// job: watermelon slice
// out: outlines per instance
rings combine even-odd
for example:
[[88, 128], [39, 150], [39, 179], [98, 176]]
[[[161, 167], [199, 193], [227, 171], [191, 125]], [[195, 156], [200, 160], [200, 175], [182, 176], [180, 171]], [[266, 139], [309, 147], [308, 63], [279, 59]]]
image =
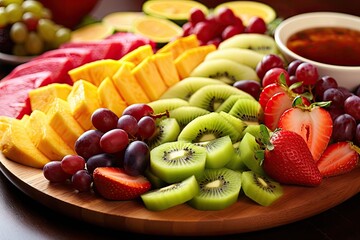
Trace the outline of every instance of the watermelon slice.
[[66, 48], [62, 49], [56, 49], [48, 51], [33, 59], [34, 60], [45, 58], [56, 57], [68, 57], [71, 61], [73, 66], [71, 67], [75, 68], [91, 61], [91, 51], [90, 49], [80, 48]]
[[20, 119], [26, 114], [31, 114], [31, 108], [29, 96], [28, 94], [30, 90], [38, 88], [46, 85], [52, 82], [52, 72], [48, 71], [43, 71], [13, 78], [9, 81], [0, 81], [0, 116], [7, 116], [15, 118]]
[[123, 52], [121, 53], [121, 57], [140, 46], [148, 44], [150, 44], [154, 51], [156, 47], [156, 43], [147, 38], [133, 33], [125, 32], [118, 32], [106, 38], [104, 41], [110, 41], [108, 40], [114, 41], [118, 41], [122, 43], [123, 45]]
[[48, 71], [52, 72], [52, 81], [50, 82], [56, 83], [54, 82], [61, 83], [66, 83], [72, 85], [73, 83], [69, 75], [68, 76], [68, 71], [72, 69], [73, 67], [72, 63], [69, 57], [52, 57], [48, 58], [40, 59], [36, 60], [32, 60], [26, 63], [20, 65], [15, 68], [5, 77], [0, 81], [3, 82], [8, 81], [14, 78], [20, 77], [25, 75], [39, 72]]

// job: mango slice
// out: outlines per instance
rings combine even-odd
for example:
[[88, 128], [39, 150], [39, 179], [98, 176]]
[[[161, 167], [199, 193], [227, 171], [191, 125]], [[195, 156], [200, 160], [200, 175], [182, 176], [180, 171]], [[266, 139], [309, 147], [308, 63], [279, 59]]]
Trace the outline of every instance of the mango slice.
[[68, 102], [73, 116], [76, 120], [82, 127], [85, 131], [93, 128], [91, 121], [91, 116], [93, 112], [97, 109], [101, 107], [98, 94], [97, 87], [93, 84], [85, 80], [79, 80], [74, 83], [71, 91], [68, 96], [67, 101]]
[[100, 85], [98, 88], [98, 94], [100, 99], [101, 105], [101, 106], [109, 109], [114, 112], [117, 116], [120, 116], [124, 110], [128, 105], [127, 104], [121, 96], [116, 89], [116, 88], [112, 81], [108, 76]]
[[75, 143], [78, 138], [84, 131], [84, 130], [81, 126], [72, 115], [70, 107], [67, 101], [60, 98], [55, 98], [49, 107], [49, 109], [46, 114], [48, 118], [48, 123], [62, 139], [66, 142], [69, 147], [74, 148]]
[[133, 63], [129, 63], [125, 62], [120, 68], [117, 72], [113, 75], [112, 80], [116, 88], [120, 94], [129, 106], [130, 105], [136, 103], [146, 103], [150, 102], [150, 100], [143, 89], [134, 76], [131, 72], [134, 67]]
[[164, 53], [157, 53], [152, 56], [152, 60], [153, 60], [157, 68], [157, 69], [161, 76], [164, 82], [167, 87], [170, 87], [176, 83], [180, 80], [177, 70], [174, 63], [172, 53], [170, 52], [166, 52]]
[[168, 43], [158, 50], [157, 53], [172, 52], [173, 56], [173, 59], [175, 59], [188, 49], [194, 48], [199, 46], [200, 44], [195, 34], [193, 34], [188, 36], [179, 38], [175, 40]]
[[152, 54], [154, 53], [152, 48], [151, 45], [147, 44], [148, 45], [144, 45], [137, 48], [123, 56], [119, 61], [123, 61], [130, 62], [134, 63], [134, 65], [137, 65], [147, 57], [154, 55]]
[[14, 161], [24, 165], [36, 168], [42, 168], [50, 159], [43, 154], [33, 143], [29, 136], [27, 134], [26, 128], [22, 121], [15, 119], [11, 123], [7, 129], [4, 133], [0, 144], [2, 153], [7, 158]]
[[49, 107], [49, 106], [55, 98], [67, 99], [67, 97], [70, 92], [72, 88], [70, 85], [66, 84], [57, 83], [53, 83], [36, 89], [31, 90], [29, 93], [30, 102], [32, 111], [33, 110], [39, 110], [46, 113], [48, 111]]

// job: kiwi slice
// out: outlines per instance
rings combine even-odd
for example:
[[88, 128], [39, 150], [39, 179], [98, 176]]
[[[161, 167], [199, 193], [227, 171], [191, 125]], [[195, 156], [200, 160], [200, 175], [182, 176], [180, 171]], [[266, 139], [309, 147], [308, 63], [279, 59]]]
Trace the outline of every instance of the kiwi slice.
[[158, 189], [167, 186], [168, 184], [153, 173], [152, 172], [149, 168], [147, 168], [144, 173], [144, 175], [150, 182], [153, 190], [154, 189]]
[[194, 175], [193, 175], [180, 182], [169, 185], [158, 189], [152, 190], [148, 192], [141, 195], [141, 198], [146, 208], [153, 211], [159, 211], [167, 209], [187, 202], [199, 193], [199, 186], [196, 179]]
[[[219, 115], [226, 119], [229, 123], [230, 124], [234, 127], [237, 132], [239, 133], [243, 132], [243, 131], [246, 127], [247, 126], [245, 122], [238, 118], [225, 112], [219, 112]], [[241, 136], [241, 134], [239, 134], [239, 139], [237, 140], [240, 140]]]
[[[242, 139], [245, 134], [245, 133], [249, 133], [254, 136], [257, 142], [262, 142], [263, 136], [262, 138], [261, 129], [260, 131], [261, 125], [259, 124], [252, 124], [254, 125], [249, 125], [245, 127], [245, 128], [241, 134], [241, 137]], [[271, 130], [264, 125], [262, 126], [265, 126], [270, 134], [271, 134]]]
[[278, 199], [283, 195], [283, 189], [281, 185], [277, 182], [263, 175], [260, 175], [252, 171], [246, 171], [242, 173], [242, 188], [245, 195], [254, 201], [263, 206], [268, 206]]
[[214, 59], [210, 60], [204, 61], [197, 66], [190, 74], [191, 77], [205, 77], [217, 79], [222, 81], [227, 84], [231, 85], [235, 82], [241, 80], [246, 80], [244, 79], [251, 80], [260, 81], [255, 70], [247, 65], [236, 62], [232, 60], [226, 59]]
[[242, 160], [247, 167], [249, 169], [261, 175], [265, 175], [265, 173], [262, 167], [262, 160], [256, 158], [256, 151], [260, 150], [261, 148], [260, 144], [257, 142], [255, 137], [249, 133], [245, 133], [245, 134], [241, 141], [240, 140], [239, 148], [241, 155]]
[[238, 94], [234, 94], [236, 95], [232, 95], [225, 99], [225, 101], [214, 111], [218, 112], [222, 112], [220, 111], [226, 112], [228, 113], [231, 109], [238, 99], [248, 98], [249, 97]]
[[203, 87], [197, 91], [190, 97], [189, 102], [190, 105], [200, 107], [207, 110], [212, 112], [217, 110], [218, 107], [222, 105], [223, 102], [232, 95], [240, 95], [244, 97], [245, 98], [253, 99], [253, 97], [247, 93], [241, 90], [229, 85], [211, 85]]
[[236, 171], [231, 170], [226, 168], [222, 168], [218, 169], [206, 169], [203, 176], [197, 180], [198, 182], [200, 190], [199, 194], [194, 197], [189, 201], [189, 205], [199, 210], [221, 210], [226, 208], [238, 201], [237, 200], [241, 189], [241, 173]]
[[206, 149], [202, 147], [194, 145], [193, 143], [181, 141], [175, 141], [171, 142], [164, 143], [154, 148], [150, 152], [150, 170], [157, 176], [164, 181], [168, 183], [173, 183], [182, 181], [190, 176], [194, 175], [199, 178], [202, 175], [205, 168], [206, 158]]
[[246, 124], [250, 125], [251, 124], [258, 124], [263, 118], [263, 111], [261, 106], [259, 102], [253, 99], [238, 99], [230, 110], [229, 114], [237, 117], [246, 122]]
[[241, 152], [239, 147], [240, 145], [240, 141], [239, 141], [233, 144], [234, 151], [234, 154], [230, 160], [225, 166], [227, 168], [238, 171], [242, 172], [248, 170], [249, 170], [245, 164], [241, 157]]
[[233, 143], [240, 137], [240, 133], [232, 126], [234, 125], [229, 124], [227, 120], [218, 113], [212, 111], [211, 113], [198, 117], [192, 121], [187, 124], [181, 131], [177, 139], [180, 140], [194, 143], [199, 142], [204, 142], [212, 140], [228, 135]]
[[193, 93], [197, 91], [199, 89], [205, 86], [212, 85], [224, 85], [225, 83], [216, 79], [209, 78], [203, 77], [187, 77], [178, 82], [169, 88], [164, 92], [160, 98], [161, 99], [176, 98], [180, 98], [184, 100], [189, 100]]
[[164, 118], [157, 121], [156, 131], [154, 135], [149, 139], [146, 141], [150, 149], [152, 149], [157, 146], [163, 143], [168, 142], [176, 141], [178, 136], [180, 132], [180, 126], [175, 118]]
[[221, 168], [223, 167], [231, 160], [235, 153], [234, 154], [234, 149], [232, 145], [232, 142], [229, 136], [226, 136], [205, 142], [195, 143], [194, 144], [205, 148], [207, 153], [206, 160], [205, 168]]
[[181, 106], [183, 107], [179, 107], [170, 111], [169, 112], [169, 116], [176, 119], [181, 129], [183, 128], [190, 122], [196, 118], [200, 116], [206, 115], [206, 114], [210, 113], [209, 111], [199, 107], [193, 106]]
[[149, 106], [153, 109], [155, 114], [165, 113], [167, 111], [183, 106], [189, 105], [188, 101], [178, 98], [171, 98], [167, 99], [159, 99], [148, 103]]

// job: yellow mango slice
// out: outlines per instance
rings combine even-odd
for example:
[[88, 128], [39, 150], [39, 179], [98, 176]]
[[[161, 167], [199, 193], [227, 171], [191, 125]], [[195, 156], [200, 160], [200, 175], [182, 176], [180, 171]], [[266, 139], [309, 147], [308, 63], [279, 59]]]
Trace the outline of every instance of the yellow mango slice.
[[72, 89], [68, 96], [67, 101], [68, 102], [73, 116], [76, 120], [82, 127], [85, 131], [93, 128], [91, 121], [91, 116], [93, 112], [97, 109], [101, 107], [97, 90], [98, 88], [93, 84], [85, 80], [81, 80], [74, 82]]
[[35, 89], [29, 91], [29, 97], [32, 111], [33, 110], [38, 110], [42, 111], [46, 113], [50, 105], [54, 99], [55, 98], [67, 99], [67, 97], [70, 92], [72, 88], [70, 85], [66, 84], [57, 83], [53, 83], [48, 85]]
[[174, 63], [178, 72], [180, 79], [185, 79], [183, 78], [189, 77], [190, 74], [196, 66], [197, 66], [202, 62], [203, 62], [207, 54], [211, 52], [216, 50], [216, 46], [214, 45], [203, 45], [205, 46], [201, 46], [194, 48], [189, 49], [184, 52], [178, 57], [175, 59]]
[[15, 118], [10, 117], [6, 116], [0, 116], [0, 141], [2, 137], [6, 130], [8, 129], [12, 122]]
[[13, 120], [3, 135], [0, 146], [1, 146], [1, 151], [6, 158], [24, 165], [36, 168], [41, 168], [51, 160], [46, 156], [35, 146], [30, 138], [27, 133], [26, 127], [21, 120]]
[[170, 87], [176, 83], [180, 80], [177, 70], [174, 63], [172, 53], [170, 52], [166, 52], [164, 53], [157, 53], [152, 56], [152, 60], [154, 61], [157, 68], [163, 80], [167, 87]]
[[55, 131], [48, 123], [48, 118], [46, 114], [38, 110], [34, 110], [30, 115], [26, 125], [26, 129], [29, 136], [35, 146], [45, 155], [51, 160], [61, 160], [65, 155], [72, 154], [76, 154], [73, 148], [67, 145], [61, 137]]
[[111, 79], [111, 78], [107, 77], [100, 85], [98, 88], [98, 94], [100, 99], [101, 105], [101, 106], [109, 109], [114, 112], [117, 116], [120, 116], [125, 108], [128, 106], [127, 104], [118, 92], [116, 88]]
[[132, 73], [135, 77], [144, 90], [151, 101], [157, 100], [167, 89], [167, 88], [154, 62], [151, 57], [147, 57], [132, 70]]
[[138, 65], [141, 61], [145, 59], [145, 58], [153, 55], [153, 50], [151, 46], [152, 45], [147, 44], [146, 45], [140, 46], [132, 51], [131, 51], [122, 57], [119, 61], [125, 61], [134, 63], [134, 65]]
[[146, 103], [150, 102], [150, 99], [149, 99], [141, 85], [137, 82], [136, 78], [132, 75], [131, 71], [133, 68], [133, 64], [124, 63], [117, 72], [113, 75], [112, 80], [116, 88], [122, 97], [126, 102], [129, 105], [136, 103]]
[[92, 62], [88, 63], [76, 68], [69, 71], [69, 74], [74, 83], [75, 82], [79, 80], [86, 80], [90, 82], [96, 86], [99, 86], [102, 81], [107, 77], [112, 77], [117, 70], [119, 69], [122, 64], [120, 61], [111, 59], [101, 59], [103, 60], [99, 60]]
[[179, 38], [175, 40], [168, 43], [158, 50], [157, 53], [172, 52], [173, 56], [173, 59], [175, 59], [182, 54], [185, 50], [197, 47], [199, 46], [199, 42], [195, 34], [193, 34], [188, 36]]
[[48, 118], [48, 123], [55, 131], [66, 143], [70, 147], [74, 149], [74, 145], [79, 136], [85, 131], [72, 115], [70, 107], [67, 101], [60, 98], [55, 98], [46, 114]]

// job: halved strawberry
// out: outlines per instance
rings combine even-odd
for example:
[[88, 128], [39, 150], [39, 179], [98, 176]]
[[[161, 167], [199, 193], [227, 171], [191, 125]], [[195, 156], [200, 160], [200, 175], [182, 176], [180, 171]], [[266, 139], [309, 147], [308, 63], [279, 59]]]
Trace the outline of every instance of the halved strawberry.
[[279, 92], [272, 96], [268, 101], [265, 108], [264, 113], [264, 123], [269, 129], [273, 131], [278, 127], [278, 123], [281, 116], [286, 110], [291, 108], [293, 99], [285, 92]]
[[278, 127], [284, 129], [296, 132], [302, 136], [307, 144], [312, 154], [315, 161], [319, 159], [321, 155], [328, 145], [331, 137], [332, 131], [333, 126], [331, 117], [329, 113], [324, 109], [318, 106], [311, 106], [309, 107], [302, 107], [304, 108], [293, 107], [284, 112], [279, 121]]
[[151, 189], [151, 184], [148, 179], [141, 175], [137, 176], [131, 176], [127, 174], [123, 169], [114, 167], [99, 167], [94, 170], [93, 175], [94, 183], [96, 190], [100, 195], [106, 199], [113, 200], [130, 200], [134, 199], [138, 197], [142, 194], [146, 192]]
[[355, 145], [350, 142], [337, 142], [328, 146], [320, 158], [317, 162], [317, 167], [318, 165], [319, 170], [323, 177], [328, 177], [335, 176], [349, 172], [358, 166], [359, 162], [359, 154], [356, 149]]
[[280, 86], [280, 85], [276, 83], [272, 83], [264, 87], [261, 92], [259, 98], [259, 102], [263, 110], [264, 110], [269, 99], [275, 94], [279, 92], [285, 92], [284, 88]]

